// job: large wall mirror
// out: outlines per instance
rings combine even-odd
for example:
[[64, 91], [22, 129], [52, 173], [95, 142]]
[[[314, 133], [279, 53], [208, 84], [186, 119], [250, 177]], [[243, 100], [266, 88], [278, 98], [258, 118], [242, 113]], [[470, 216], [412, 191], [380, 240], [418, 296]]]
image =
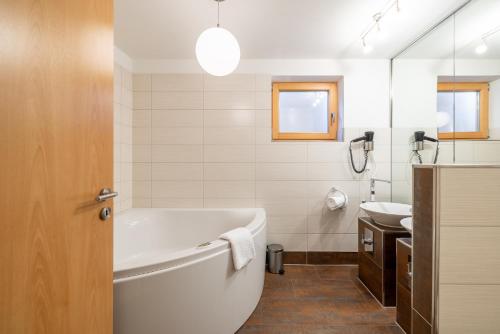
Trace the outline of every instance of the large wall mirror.
[[425, 163], [500, 163], [500, 0], [471, 0], [455, 13], [444, 20], [394, 58], [391, 63], [392, 71], [392, 197], [393, 202], [411, 203], [411, 192], [412, 164]]

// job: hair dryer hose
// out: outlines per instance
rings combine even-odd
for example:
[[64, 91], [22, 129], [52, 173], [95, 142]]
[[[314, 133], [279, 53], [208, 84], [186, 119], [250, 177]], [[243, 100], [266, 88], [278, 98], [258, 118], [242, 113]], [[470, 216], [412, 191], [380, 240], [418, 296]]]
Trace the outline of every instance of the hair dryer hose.
[[359, 174], [363, 173], [366, 169], [367, 164], [368, 160], [368, 151], [365, 150], [364, 153], [364, 161], [363, 166], [361, 169], [357, 169], [354, 162], [352, 150], [351, 145], [349, 145], [349, 151], [351, 164], [354, 171], [358, 174]]
[[435, 154], [433, 162], [435, 164], [437, 163], [439, 155], [439, 140], [437, 140], [436, 145]]

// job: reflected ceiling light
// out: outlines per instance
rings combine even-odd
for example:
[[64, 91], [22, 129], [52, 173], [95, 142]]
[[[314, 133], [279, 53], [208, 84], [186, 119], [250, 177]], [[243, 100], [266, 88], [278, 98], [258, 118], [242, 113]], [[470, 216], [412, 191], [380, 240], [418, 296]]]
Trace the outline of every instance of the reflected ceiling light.
[[383, 8], [381, 11], [373, 15], [373, 20], [370, 24], [361, 35], [362, 44], [363, 46], [363, 50], [365, 54], [369, 53], [373, 50], [373, 46], [365, 44], [365, 41], [368, 35], [375, 29], [377, 33], [377, 39], [381, 40], [385, 39], [386, 36], [385, 32], [382, 31], [381, 22], [388, 13], [394, 8], [397, 14], [401, 9], [400, 4], [400, 0], [390, 0]]
[[196, 55], [198, 62], [203, 69], [210, 74], [216, 76], [225, 76], [233, 72], [238, 66], [240, 59], [240, 48], [238, 42], [232, 33], [225, 29], [220, 27], [219, 20], [220, 14], [219, 16], [220, 2], [225, 0], [213, 0], [217, 2], [218, 9], [217, 26], [207, 29], [200, 34], [196, 43]]
[[475, 49], [475, 53], [479, 55], [486, 53], [488, 50], [488, 45], [486, 44], [486, 40], [490, 37], [499, 32], [500, 32], [500, 26], [496, 26], [498, 27], [492, 29], [486, 33], [481, 36], [481, 42], [477, 45]]
[[488, 51], [488, 47], [484, 40], [482, 40], [480, 44], [475, 48], [475, 53], [479, 55], [483, 54]]

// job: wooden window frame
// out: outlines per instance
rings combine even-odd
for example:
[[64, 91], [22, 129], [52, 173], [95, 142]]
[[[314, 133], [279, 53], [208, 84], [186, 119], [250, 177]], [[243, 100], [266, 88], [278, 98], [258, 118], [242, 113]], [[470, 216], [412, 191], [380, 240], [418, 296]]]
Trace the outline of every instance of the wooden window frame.
[[463, 140], [472, 139], [489, 139], [489, 84], [482, 82], [446, 82], [444, 83], [438, 83], [438, 92], [448, 92], [452, 91], [463, 92], [474, 91], [479, 92], [479, 117], [480, 127], [479, 131], [471, 132], [448, 132], [442, 133], [438, 132], [438, 139], [459, 139]]
[[[333, 82], [324, 83], [320, 82], [273, 82], [272, 105], [272, 140], [337, 140], [338, 120], [338, 94], [337, 83]], [[314, 91], [328, 91], [328, 132], [326, 133], [289, 132], [284, 133], [279, 131], [279, 96], [280, 92], [287, 92]]]

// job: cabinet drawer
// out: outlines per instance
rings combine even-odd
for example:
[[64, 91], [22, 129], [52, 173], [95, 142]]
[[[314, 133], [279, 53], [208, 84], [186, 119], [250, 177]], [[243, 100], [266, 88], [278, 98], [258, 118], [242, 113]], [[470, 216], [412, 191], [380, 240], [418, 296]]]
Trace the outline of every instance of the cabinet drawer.
[[397, 322], [406, 333], [409, 334], [411, 333], [411, 316], [412, 312], [411, 303], [411, 293], [407, 288], [402, 285], [398, 283], [397, 285], [396, 312], [396, 316]]
[[411, 291], [411, 247], [402, 241], [398, 239], [397, 244], [396, 250], [397, 254], [397, 282], [405, 287]]
[[362, 253], [358, 255], [359, 263], [359, 278], [366, 286], [377, 299], [382, 303], [383, 298], [382, 273], [382, 269], [377, 266], [366, 254]]
[[360, 255], [363, 254], [381, 268], [383, 264], [382, 260], [383, 256], [382, 249], [383, 251], [383, 236], [381, 231], [361, 221], [358, 227], [358, 251]]
[[432, 328], [430, 324], [423, 318], [422, 318], [418, 312], [413, 309], [412, 312], [412, 324], [411, 333], [414, 334], [431, 334], [432, 332]]

